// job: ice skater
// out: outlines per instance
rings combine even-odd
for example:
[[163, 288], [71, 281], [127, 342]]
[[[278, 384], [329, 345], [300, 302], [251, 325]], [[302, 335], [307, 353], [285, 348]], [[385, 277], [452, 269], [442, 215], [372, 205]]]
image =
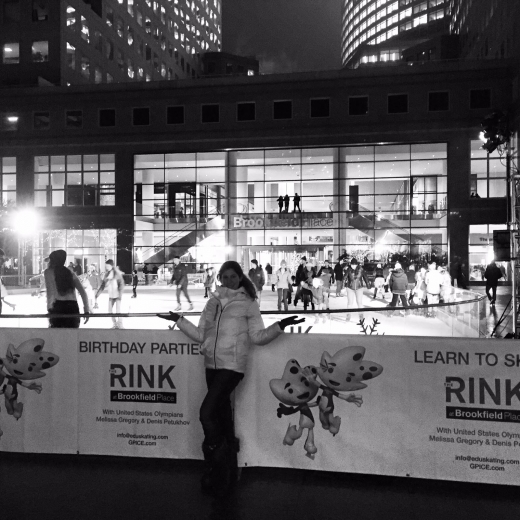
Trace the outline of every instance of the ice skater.
[[180, 297], [182, 291], [187, 300], [189, 305], [188, 309], [190, 312], [194, 308], [189, 295], [188, 290], [188, 278], [187, 273], [185, 267], [181, 264], [179, 256], [175, 256], [173, 260], [174, 266], [172, 275], [169, 286], [176, 285], [176, 290], [177, 306], [175, 309], [176, 311], [181, 310], [182, 307]]

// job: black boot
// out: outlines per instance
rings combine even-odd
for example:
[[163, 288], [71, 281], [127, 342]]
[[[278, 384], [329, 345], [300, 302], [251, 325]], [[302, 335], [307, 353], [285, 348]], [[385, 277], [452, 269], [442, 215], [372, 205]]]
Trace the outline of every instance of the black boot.
[[234, 437], [232, 439], [228, 439], [228, 452], [230, 472], [230, 485], [233, 486], [237, 482], [239, 477], [238, 460], [238, 453], [240, 450], [240, 442], [238, 438]]
[[223, 497], [230, 491], [230, 476], [229, 447], [226, 439], [223, 439], [219, 444], [211, 445], [206, 445], [204, 442], [202, 446], [205, 459], [207, 463], [207, 467], [201, 479], [201, 489], [202, 493], [218, 497]]

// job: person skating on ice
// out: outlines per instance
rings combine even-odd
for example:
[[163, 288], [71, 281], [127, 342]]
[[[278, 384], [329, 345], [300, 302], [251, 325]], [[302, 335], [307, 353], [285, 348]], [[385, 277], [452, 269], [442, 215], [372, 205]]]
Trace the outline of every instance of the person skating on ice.
[[[95, 297], [96, 303], [100, 293], [107, 287], [108, 293], [108, 313], [113, 314], [114, 304], [116, 309], [116, 314], [121, 314], [121, 309], [122, 297], [124, 289], [124, 280], [121, 272], [114, 264], [113, 260], [110, 259], [105, 262], [105, 273], [100, 286], [96, 293]], [[123, 327], [121, 317], [113, 317], [112, 320], [114, 329], [122, 329]]]
[[176, 285], [176, 294], [177, 304], [176, 311], [181, 310], [182, 307], [180, 297], [181, 293], [183, 293], [189, 304], [188, 311], [190, 311], [194, 308], [189, 295], [188, 290], [188, 278], [187, 273], [185, 267], [181, 264], [179, 256], [175, 256], [173, 260], [173, 271], [169, 286], [170, 285]]

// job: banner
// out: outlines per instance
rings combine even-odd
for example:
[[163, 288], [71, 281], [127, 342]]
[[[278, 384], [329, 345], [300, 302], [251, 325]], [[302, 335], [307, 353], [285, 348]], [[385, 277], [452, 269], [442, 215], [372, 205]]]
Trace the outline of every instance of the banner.
[[[240, 441], [239, 465], [281, 467], [503, 484], [520, 485], [520, 358], [515, 341], [286, 333], [267, 346], [252, 348], [246, 377], [238, 387], [235, 398], [236, 431]], [[202, 429], [199, 422], [199, 408], [206, 391], [201, 347], [178, 331], [74, 330], [46, 329], [3, 329], [0, 344], [0, 451], [92, 454], [201, 459]]]
[[199, 344], [187, 339], [181, 332], [145, 331], [134, 331], [128, 332], [85, 330], [80, 332], [77, 346], [79, 363], [78, 379], [80, 400], [79, 405], [79, 453], [196, 459], [201, 457], [202, 432], [198, 418], [200, 405], [205, 394], [205, 384], [203, 362]]
[[236, 416], [238, 435], [242, 440], [241, 465], [297, 468], [338, 472], [347, 472], [520, 485], [520, 356], [516, 342], [441, 338], [286, 334], [269, 345], [253, 349], [244, 384], [238, 389]]
[[22, 452], [69, 453], [181, 458], [201, 458], [202, 433], [198, 419], [199, 408], [206, 389], [200, 345], [189, 340], [179, 331], [123, 331], [44, 329], [3, 329], [0, 347], [0, 410], [0, 450]]
[[77, 336], [76, 331], [61, 329], [2, 329], [0, 344], [0, 450], [18, 452], [55, 453], [77, 453], [78, 381], [78, 370], [76, 340]]

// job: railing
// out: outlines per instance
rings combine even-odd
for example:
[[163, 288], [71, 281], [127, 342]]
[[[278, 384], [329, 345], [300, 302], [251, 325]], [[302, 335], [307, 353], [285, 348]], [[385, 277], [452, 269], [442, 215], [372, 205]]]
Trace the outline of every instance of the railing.
[[[485, 310], [485, 296], [453, 288], [452, 297], [456, 300], [439, 304], [421, 305], [412, 305], [408, 308], [384, 306], [382, 305], [324, 310], [314, 310], [310, 308], [306, 311], [298, 309], [284, 311], [268, 310], [261, 311], [266, 327], [288, 315], [294, 315], [305, 318], [305, 322], [285, 332], [384, 335], [399, 335], [445, 337], [481, 337], [481, 321], [486, 319]], [[87, 324], [81, 324], [81, 328], [104, 329], [111, 328], [115, 319], [122, 324], [122, 328], [139, 330], [173, 328], [174, 324], [157, 317], [157, 313], [165, 313], [175, 308], [174, 289], [164, 288], [164, 297], [160, 294], [155, 301], [156, 310], [152, 312], [132, 312], [132, 300], [129, 294], [125, 294], [124, 300], [130, 307], [128, 312], [116, 314], [103, 312], [107, 307], [107, 301], [100, 301], [100, 306], [91, 315], [77, 315], [90, 318]], [[48, 324], [48, 314], [13, 314], [0, 315], [0, 327], [46, 328]], [[200, 317], [200, 311], [182, 313], [196, 325]], [[53, 317], [70, 317], [70, 315], [53, 315]]]

